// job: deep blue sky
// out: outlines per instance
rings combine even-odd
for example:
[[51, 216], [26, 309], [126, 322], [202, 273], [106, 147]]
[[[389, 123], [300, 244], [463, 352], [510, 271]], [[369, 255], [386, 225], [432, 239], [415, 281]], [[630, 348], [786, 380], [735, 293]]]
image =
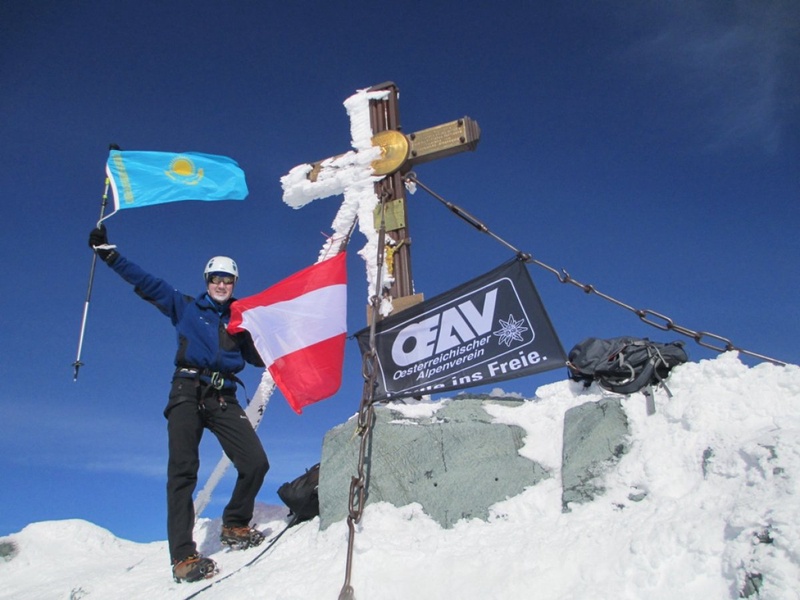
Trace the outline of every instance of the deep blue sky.
[[[479, 122], [483, 134], [478, 150], [417, 168], [421, 181], [484, 221], [496, 234], [537, 258], [633, 306], [666, 314], [685, 327], [720, 334], [747, 350], [798, 363], [800, 138], [797, 32], [800, 8], [794, 1], [681, 3], [573, 2], [185, 2], [170, 2], [5, 2], [0, 5], [0, 189], [3, 199], [2, 255], [9, 264], [2, 299], [3, 383], [0, 399], [0, 536], [39, 520], [87, 518], [123, 537], [143, 541], [164, 539], [165, 405], [176, 342], [171, 324], [101, 263], [98, 267], [78, 382], [71, 380], [92, 252], [85, 241], [98, 216], [109, 142], [131, 150], [196, 151], [232, 156], [246, 172], [251, 196], [244, 202], [186, 202], [121, 212], [108, 221], [110, 237], [123, 254], [190, 294], [202, 291], [203, 262], [215, 253], [234, 256], [242, 270], [237, 296], [249, 295], [314, 262], [341, 200], [329, 197], [296, 211], [281, 202], [280, 178], [295, 165], [347, 151], [350, 125], [342, 102], [357, 90], [390, 80], [399, 85], [402, 127], [408, 133], [468, 115]], [[408, 199], [416, 290], [432, 297], [496, 266], [512, 256], [507, 249], [463, 223], [422, 191]], [[319, 460], [323, 433], [358, 411], [362, 384], [357, 343], [350, 341], [341, 393], [296, 416], [276, 392], [259, 431], [273, 466], [258, 500], [277, 504], [276, 488]], [[682, 338], [647, 326], [633, 314], [559, 281], [537, 265], [529, 269], [566, 350], [587, 336], [639, 335], [665, 341]], [[366, 286], [363, 264], [353, 250], [349, 259], [349, 332], [364, 326]], [[538, 386], [566, 378], [565, 370], [505, 383], [504, 390], [533, 396]], [[202, 484], [221, 453], [210, 433], [203, 444]], [[222, 485], [206, 515], [219, 516], [230, 487]], [[261, 374], [251, 367], [243, 377], [252, 396]], [[693, 361], [716, 354], [687, 341]]]

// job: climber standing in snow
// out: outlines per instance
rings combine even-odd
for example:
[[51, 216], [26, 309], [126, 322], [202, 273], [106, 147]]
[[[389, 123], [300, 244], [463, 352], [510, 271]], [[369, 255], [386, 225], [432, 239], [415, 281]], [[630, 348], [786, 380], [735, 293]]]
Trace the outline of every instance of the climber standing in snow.
[[165, 281], [150, 274], [121, 255], [108, 241], [106, 228], [101, 225], [90, 233], [89, 244], [101, 259], [134, 288], [137, 294], [154, 305], [171, 320], [177, 332], [178, 346], [169, 398], [164, 414], [168, 422], [168, 461], [167, 504], [168, 538], [174, 579], [178, 582], [196, 581], [213, 576], [218, 571], [214, 561], [198, 554], [193, 535], [195, 516], [192, 496], [196, 485], [199, 466], [199, 445], [204, 429], [209, 429], [216, 437], [239, 474], [232, 495], [222, 515], [221, 542], [237, 550], [259, 545], [265, 537], [250, 525], [256, 498], [269, 467], [267, 456], [259, 439], [236, 397], [237, 375], [247, 363], [264, 367], [248, 332], [232, 335], [227, 332], [234, 287], [238, 279], [238, 267], [230, 257], [216, 256], [209, 260], [204, 271], [206, 290], [196, 297], [183, 294]]

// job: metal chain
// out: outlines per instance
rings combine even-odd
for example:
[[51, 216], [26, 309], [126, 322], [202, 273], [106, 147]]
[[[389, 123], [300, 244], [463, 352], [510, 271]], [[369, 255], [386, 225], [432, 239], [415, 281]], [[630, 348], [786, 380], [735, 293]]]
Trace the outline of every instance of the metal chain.
[[375, 338], [382, 287], [382, 273], [384, 260], [385, 232], [385, 200], [388, 195], [384, 187], [381, 196], [381, 222], [377, 247], [377, 271], [375, 287], [375, 294], [371, 297], [369, 349], [362, 356], [362, 374], [364, 382], [356, 429], [353, 434], [360, 436], [357, 470], [357, 475], [351, 478], [348, 503], [349, 513], [347, 518], [348, 540], [345, 580], [339, 595], [339, 600], [355, 600], [354, 590], [351, 584], [351, 579], [355, 532], [355, 525], [359, 524], [363, 514], [368, 484], [368, 479], [365, 469], [374, 421], [374, 395], [377, 384], [378, 365]]
[[354, 435], [360, 436], [357, 472], [351, 479], [348, 503], [349, 513], [347, 518], [348, 536], [347, 556], [344, 583], [339, 595], [339, 600], [355, 600], [354, 592], [351, 582], [351, 578], [355, 533], [355, 525], [360, 523], [363, 513], [366, 495], [367, 483], [367, 478], [364, 467], [371, 436], [374, 419], [374, 405], [372, 400], [376, 378], [376, 369], [377, 355], [372, 348], [364, 356], [363, 360], [364, 380], [364, 386], [358, 416], [357, 425]]
[[691, 338], [699, 345], [718, 352], [736, 351], [754, 358], [770, 362], [777, 365], [785, 366], [789, 363], [735, 346], [728, 338], [706, 331], [696, 331], [678, 324], [672, 319], [658, 312], [648, 309], [638, 309], [596, 289], [594, 285], [581, 283], [570, 276], [565, 269], [558, 270], [534, 258], [529, 254], [518, 249], [490, 231], [487, 226], [478, 219], [433, 191], [418, 180], [414, 172], [408, 172], [404, 178], [405, 184], [419, 186], [457, 215], [480, 231], [487, 234], [517, 254], [521, 259], [539, 266], [555, 275], [561, 283], [572, 284], [588, 294], [593, 293], [617, 306], [634, 313], [645, 323], [663, 331], [672, 331]]

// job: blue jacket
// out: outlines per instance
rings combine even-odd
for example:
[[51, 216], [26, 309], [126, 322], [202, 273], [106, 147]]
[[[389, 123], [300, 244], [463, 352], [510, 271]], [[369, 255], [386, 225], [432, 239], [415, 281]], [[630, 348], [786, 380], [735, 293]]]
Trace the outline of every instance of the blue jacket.
[[185, 295], [162, 279], [155, 277], [121, 255], [117, 255], [110, 265], [122, 278], [132, 285], [139, 296], [156, 306], [163, 314], [169, 317], [177, 333], [178, 349], [174, 360], [176, 367], [192, 367], [228, 374], [239, 373], [244, 367], [246, 362], [261, 367], [265, 366], [253, 344], [250, 335], [246, 332], [232, 335], [227, 332], [226, 327], [230, 319], [230, 307], [233, 297], [223, 305], [218, 304], [205, 292], [196, 297]]

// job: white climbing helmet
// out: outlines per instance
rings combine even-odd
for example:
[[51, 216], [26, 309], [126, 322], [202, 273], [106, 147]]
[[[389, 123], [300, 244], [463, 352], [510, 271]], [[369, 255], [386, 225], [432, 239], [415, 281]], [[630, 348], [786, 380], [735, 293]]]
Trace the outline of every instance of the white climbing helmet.
[[239, 276], [237, 264], [233, 259], [225, 256], [214, 256], [207, 263], [204, 272], [204, 277], [207, 282], [210, 274], [220, 273], [232, 275], [238, 280], [238, 276]]

